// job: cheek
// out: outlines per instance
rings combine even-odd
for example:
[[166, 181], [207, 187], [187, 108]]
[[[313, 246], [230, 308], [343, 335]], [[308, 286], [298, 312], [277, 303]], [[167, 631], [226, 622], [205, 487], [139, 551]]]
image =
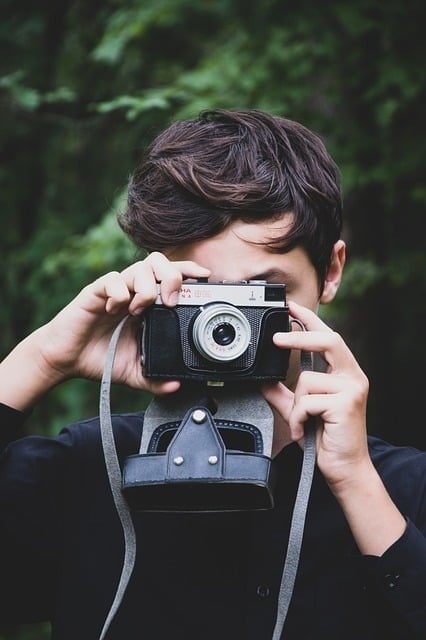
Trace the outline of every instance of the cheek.
[[315, 312], [317, 312], [319, 306], [320, 298], [319, 288], [315, 285], [311, 286], [312, 287], [307, 286], [303, 287], [303, 286], [298, 289], [288, 291], [287, 298]]
[[290, 280], [287, 292], [287, 296], [288, 300], [292, 300], [302, 306], [316, 312], [318, 309], [320, 301], [320, 285], [318, 281], [317, 275], [313, 267], [304, 265], [304, 268], [300, 268], [300, 270], [296, 270], [297, 277], [292, 283]]

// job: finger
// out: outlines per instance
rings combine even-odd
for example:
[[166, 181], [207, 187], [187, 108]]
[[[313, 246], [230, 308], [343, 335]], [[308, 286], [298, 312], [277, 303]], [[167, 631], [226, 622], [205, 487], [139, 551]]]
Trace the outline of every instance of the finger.
[[133, 294], [129, 309], [130, 314], [139, 315], [145, 308], [154, 302], [157, 296], [157, 278], [156, 271], [162, 270], [160, 264], [162, 260], [166, 261], [166, 259], [162, 254], [156, 253], [149, 256], [144, 260], [131, 265], [122, 271], [121, 274], [125, 281], [129, 291]]
[[156, 271], [156, 278], [160, 285], [160, 291], [162, 302], [167, 305], [172, 306], [177, 303], [179, 293], [182, 285], [182, 281], [187, 278], [207, 278], [210, 274], [210, 270], [207, 269], [192, 261], [179, 261], [177, 262], [168, 262], [167, 264], [161, 263]]
[[308, 331], [304, 332], [275, 333], [273, 337], [273, 343], [282, 348], [302, 350], [321, 354], [323, 358], [327, 363], [329, 367], [328, 372], [344, 371], [358, 369], [359, 366], [351, 352], [339, 334], [335, 332], [328, 333], [320, 331]]
[[179, 291], [184, 277], [208, 277], [210, 271], [193, 262], [185, 261], [172, 263], [162, 254], [158, 252], [152, 252], [145, 260], [130, 266], [122, 272], [130, 291], [135, 294], [129, 308], [130, 313], [139, 313], [156, 299], [158, 292], [157, 284], [160, 283], [161, 296], [164, 304], [172, 306], [176, 304]]
[[126, 284], [121, 276], [118, 272], [110, 272], [83, 288], [78, 297], [82, 308], [91, 312], [97, 312], [105, 310], [109, 313], [115, 313], [127, 306], [130, 299], [130, 295]]
[[130, 294], [122, 278], [118, 272], [111, 272], [105, 281], [104, 293], [107, 298], [107, 300], [105, 308], [108, 313], [115, 313], [121, 310], [125, 306], [127, 305], [130, 299]]
[[297, 319], [302, 322], [306, 329], [305, 331], [293, 331], [273, 334], [273, 343], [282, 348], [295, 349], [313, 352], [321, 354], [329, 366], [329, 371], [346, 371], [350, 370], [355, 371], [359, 369], [358, 363], [340, 335], [329, 327], [312, 311], [294, 303], [291, 303], [291, 311]]
[[330, 396], [327, 394], [317, 394], [315, 395], [304, 395], [295, 402], [288, 421], [291, 435], [294, 440], [299, 440], [304, 434], [304, 427], [306, 423], [310, 418], [321, 417], [323, 422], [333, 423], [330, 417]]
[[288, 305], [289, 307], [290, 315], [298, 320], [303, 324], [306, 331], [319, 331], [332, 332], [332, 329], [323, 321], [319, 317], [315, 312], [307, 308], [300, 305], [294, 301], [289, 301]]
[[157, 380], [145, 379], [147, 383], [147, 390], [153, 394], [159, 396], [165, 395], [176, 392], [180, 387], [180, 382], [173, 380], [161, 381]]
[[335, 394], [342, 391], [347, 383], [347, 377], [345, 376], [331, 375], [326, 373], [311, 371], [303, 371], [299, 376], [294, 392], [295, 400], [296, 404], [302, 396], [317, 394]]
[[288, 422], [294, 403], [294, 395], [282, 382], [276, 382], [262, 385], [261, 390], [264, 397], [271, 406], [276, 409], [281, 416]]
[[296, 402], [296, 397], [283, 383], [272, 383], [274, 384], [262, 386], [262, 393], [273, 409], [275, 409], [288, 425], [290, 432], [290, 436], [293, 441], [298, 441], [302, 439], [304, 435], [304, 425], [307, 419], [312, 415], [317, 415], [309, 412], [315, 410], [315, 402], [310, 407], [308, 402], [302, 401]]
[[158, 290], [157, 283], [163, 283], [164, 295], [163, 304], [173, 303], [170, 299], [172, 292], [180, 289], [182, 281], [182, 274], [176, 263], [172, 263], [162, 254], [158, 252], [153, 252], [145, 259], [140, 268], [135, 271], [133, 284], [133, 288], [136, 294], [136, 303], [139, 297], [145, 295], [149, 292], [149, 301], [154, 302], [157, 296]]

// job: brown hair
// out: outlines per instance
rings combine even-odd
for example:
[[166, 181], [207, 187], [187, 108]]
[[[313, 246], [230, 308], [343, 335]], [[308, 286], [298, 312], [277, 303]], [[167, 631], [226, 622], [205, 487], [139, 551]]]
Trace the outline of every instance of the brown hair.
[[274, 218], [293, 211], [294, 221], [291, 231], [269, 245], [272, 251], [285, 252], [299, 245], [306, 249], [322, 285], [328, 267], [333, 246], [340, 235], [342, 222], [342, 206], [339, 170], [318, 136], [297, 122], [255, 110], [211, 110], [201, 113], [197, 119], [175, 122], [153, 140], [129, 182], [127, 208], [118, 218], [120, 226], [135, 244], [148, 250], [162, 251], [216, 235], [234, 221], [257, 222]]

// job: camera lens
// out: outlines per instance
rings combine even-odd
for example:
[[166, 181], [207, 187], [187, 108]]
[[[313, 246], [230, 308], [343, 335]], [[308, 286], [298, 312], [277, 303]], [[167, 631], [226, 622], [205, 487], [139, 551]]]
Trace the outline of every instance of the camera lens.
[[219, 325], [213, 330], [212, 335], [213, 338], [216, 343], [223, 346], [231, 344], [234, 341], [236, 334], [234, 327], [229, 323], [224, 323]]
[[251, 338], [251, 327], [244, 313], [232, 305], [224, 303], [213, 303], [202, 308], [199, 315], [195, 317], [192, 327], [192, 336], [194, 345], [200, 354], [210, 361], [225, 362], [234, 360], [241, 356], [248, 348]]

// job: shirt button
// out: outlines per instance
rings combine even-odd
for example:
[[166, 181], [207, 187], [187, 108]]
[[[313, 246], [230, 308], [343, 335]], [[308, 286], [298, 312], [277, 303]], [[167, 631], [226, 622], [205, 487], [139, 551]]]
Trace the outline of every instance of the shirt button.
[[264, 598], [269, 597], [270, 593], [270, 589], [268, 585], [261, 584], [257, 586], [256, 591], [257, 595], [262, 598]]
[[386, 574], [385, 577], [385, 586], [389, 588], [389, 589], [393, 589], [396, 587], [399, 580], [400, 576], [399, 574]]

